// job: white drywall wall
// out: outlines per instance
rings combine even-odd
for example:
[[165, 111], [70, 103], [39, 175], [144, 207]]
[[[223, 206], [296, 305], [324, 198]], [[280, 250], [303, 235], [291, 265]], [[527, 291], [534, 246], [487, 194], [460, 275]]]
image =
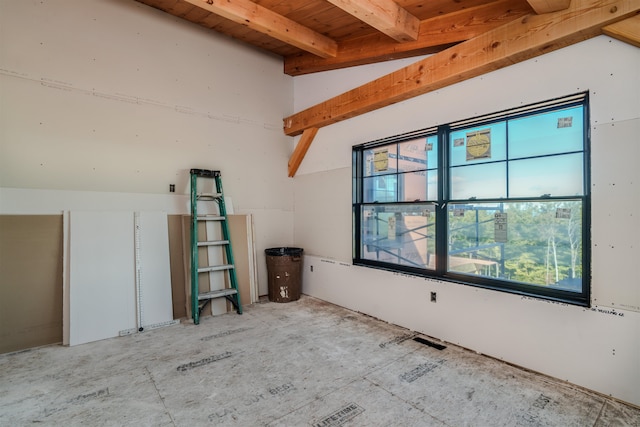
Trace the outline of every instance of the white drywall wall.
[[[293, 111], [293, 79], [283, 74], [281, 59], [131, 0], [74, 0], [37, 2], [17, 0], [0, 1], [0, 112], [0, 212], [40, 213], [72, 210], [163, 210], [169, 213], [188, 214], [188, 173], [191, 168], [217, 169], [222, 172], [225, 194], [231, 197], [235, 214], [253, 214], [255, 223], [260, 293], [267, 294], [265, 247], [293, 244], [293, 181], [287, 177], [287, 164], [293, 141], [282, 133], [282, 118]], [[176, 192], [170, 195], [169, 184], [175, 184]]]
[[[295, 244], [306, 250], [303, 292], [332, 302], [513, 363], [640, 405], [640, 274], [636, 266], [640, 255], [640, 190], [639, 146], [635, 142], [640, 130], [640, 49], [607, 37], [602, 36], [464, 82], [320, 129], [295, 178]], [[586, 309], [440, 281], [409, 277], [373, 269], [350, 266], [352, 253], [351, 224], [351, 146], [372, 140], [580, 92], [589, 90], [591, 111], [592, 269], [592, 308]], [[295, 77], [296, 111], [380, 76], [383, 66], [379, 65]], [[405, 65], [406, 61], [387, 64], [391, 71]], [[437, 291], [437, 304], [429, 301], [430, 291]]]

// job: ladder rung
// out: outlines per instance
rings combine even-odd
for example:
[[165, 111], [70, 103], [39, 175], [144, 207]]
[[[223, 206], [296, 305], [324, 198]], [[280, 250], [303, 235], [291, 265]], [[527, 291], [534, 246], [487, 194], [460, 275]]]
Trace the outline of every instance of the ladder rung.
[[199, 294], [198, 296], [198, 300], [205, 300], [218, 298], [236, 294], [239, 292], [235, 289], [223, 289], [219, 290], [216, 290]]
[[222, 193], [200, 193], [195, 196], [199, 200], [215, 200], [222, 197]]
[[198, 268], [198, 273], [202, 273], [209, 272], [217, 271], [230, 270], [234, 268], [234, 265], [230, 264], [225, 264], [227, 265], [222, 265], [210, 266]]
[[200, 216], [200, 215], [196, 217], [198, 221], [222, 221], [226, 219], [226, 217], [225, 216], [213, 215], [204, 215]]
[[218, 240], [214, 241], [202, 241], [197, 243], [198, 246], [216, 246], [225, 245], [230, 243], [229, 240]]

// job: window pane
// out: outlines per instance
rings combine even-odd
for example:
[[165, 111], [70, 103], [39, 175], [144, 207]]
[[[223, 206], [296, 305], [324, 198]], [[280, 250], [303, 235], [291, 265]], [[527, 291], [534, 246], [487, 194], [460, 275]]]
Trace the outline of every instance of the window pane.
[[391, 144], [391, 145], [374, 148], [372, 149], [364, 150], [363, 155], [364, 170], [363, 177], [388, 174], [397, 172], [397, 144]]
[[492, 124], [458, 130], [451, 133], [449, 138], [450, 166], [454, 166], [483, 163], [494, 161], [506, 160], [506, 126], [505, 122], [501, 122]]
[[427, 173], [427, 192], [425, 200], [434, 201], [438, 200], [438, 170], [428, 170]]
[[436, 169], [438, 166], [438, 139], [437, 135], [427, 137], [427, 145], [426, 147], [427, 151], [428, 169]]
[[429, 171], [419, 171], [408, 173], [398, 175], [399, 182], [400, 200], [398, 201], [409, 201], [413, 202], [418, 201], [437, 200], [438, 195], [437, 182], [437, 170], [433, 170]]
[[496, 278], [514, 282], [576, 292], [582, 292], [582, 200], [577, 200], [519, 203], [515, 202], [495, 204], [450, 204], [448, 208], [449, 232], [448, 271], [470, 275]]
[[363, 259], [373, 260], [407, 266], [431, 269], [435, 269], [435, 206], [431, 204], [367, 206], [362, 208], [362, 246], [361, 250]]
[[478, 165], [450, 168], [450, 175], [451, 198], [455, 200], [478, 198], [506, 198], [506, 162], [500, 162], [498, 163], [482, 164]]
[[422, 138], [415, 140], [409, 141], [398, 144], [399, 152], [397, 162], [398, 160], [398, 172], [404, 172], [427, 169], [427, 157], [428, 155], [426, 138]]
[[363, 180], [363, 203], [380, 202], [394, 202], [398, 201], [397, 196], [397, 175], [387, 175], [385, 176], [377, 176], [365, 178]]
[[584, 194], [583, 167], [583, 156], [581, 152], [576, 154], [562, 155], [513, 161], [509, 162], [509, 197], [539, 197], [545, 195], [556, 197], [571, 196], [578, 196]]
[[583, 106], [540, 114], [509, 121], [509, 159], [579, 151], [583, 151], [584, 147]]
[[400, 201], [426, 201], [427, 185], [427, 177], [426, 171], [418, 171], [416, 172], [402, 174], [398, 176], [400, 184], [399, 186], [400, 190]]

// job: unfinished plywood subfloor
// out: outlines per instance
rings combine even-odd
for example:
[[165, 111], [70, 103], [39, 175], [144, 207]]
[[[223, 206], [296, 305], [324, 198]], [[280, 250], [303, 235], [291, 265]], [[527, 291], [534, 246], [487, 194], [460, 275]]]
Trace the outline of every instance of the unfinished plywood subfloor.
[[192, 426], [200, 425], [277, 426], [441, 426], [554, 425], [571, 426], [640, 425], [640, 410], [572, 386], [519, 369], [451, 345], [441, 350], [414, 341], [410, 331], [304, 296], [299, 301], [285, 304], [265, 303], [246, 306], [244, 315], [232, 313], [202, 319], [200, 326], [187, 323], [69, 348], [53, 346], [0, 356], [0, 425], [125, 425]]

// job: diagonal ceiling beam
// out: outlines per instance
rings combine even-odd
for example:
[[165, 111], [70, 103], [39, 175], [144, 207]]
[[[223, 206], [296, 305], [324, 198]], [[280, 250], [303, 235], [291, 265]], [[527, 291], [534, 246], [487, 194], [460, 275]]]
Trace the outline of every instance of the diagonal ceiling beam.
[[561, 48], [601, 34], [602, 27], [628, 18], [640, 12], [640, 0], [573, 0], [568, 10], [540, 15], [529, 15], [450, 48], [288, 117], [284, 118], [284, 133], [290, 136], [298, 135], [308, 128], [322, 127], [469, 79]]
[[603, 28], [603, 32], [607, 35], [638, 47], [640, 47], [640, 14], [633, 17], [607, 26]]
[[420, 20], [392, 0], [328, 0], [328, 2], [350, 14], [380, 31], [398, 42], [403, 42], [417, 39], [420, 24]]
[[537, 14], [541, 14], [555, 12], [563, 10], [568, 8], [572, 0], [526, 0], [531, 6]]
[[435, 53], [453, 44], [465, 41], [532, 12], [531, 6], [521, 0], [498, 0], [482, 5], [463, 9], [459, 11], [421, 21], [418, 40], [404, 43], [398, 43], [380, 33], [341, 42], [338, 48], [338, 56], [330, 58], [323, 58], [310, 54], [299, 54], [285, 58], [284, 73], [294, 76], [395, 59]]
[[318, 131], [318, 128], [309, 128], [305, 129], [290, 158], [288, 164], [288, 176], [293, 177], [297, 171], [313, 140]]
[[265, 34], [269, 36], [324, 58], [334, 57], [337, 53], [337, 42], [329, 38], [249, 0], [185, 0], [186, 2]]

